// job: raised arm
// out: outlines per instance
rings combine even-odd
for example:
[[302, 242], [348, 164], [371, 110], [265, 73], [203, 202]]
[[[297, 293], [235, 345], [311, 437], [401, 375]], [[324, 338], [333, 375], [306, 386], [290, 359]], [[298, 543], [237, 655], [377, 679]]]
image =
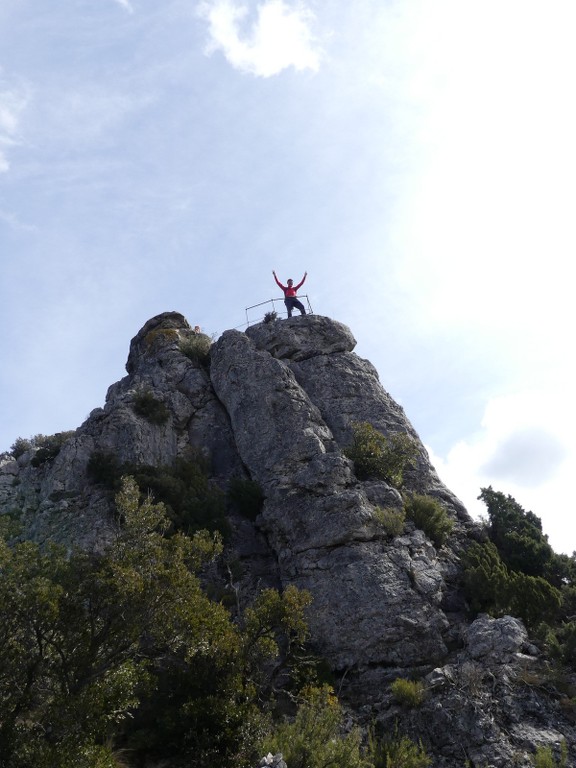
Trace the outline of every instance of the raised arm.
[[285, 287], [278, 279], [274, 270], [272, 271], [275, 281], [280, 288], [284, 291], [285, 291]]
[[307, 272], [305, 272], [303, 277], [300, 283], [299, 284], [295, 286], [295, 290], [297, 290], [303, 285], [305, 281], [307, 276]]

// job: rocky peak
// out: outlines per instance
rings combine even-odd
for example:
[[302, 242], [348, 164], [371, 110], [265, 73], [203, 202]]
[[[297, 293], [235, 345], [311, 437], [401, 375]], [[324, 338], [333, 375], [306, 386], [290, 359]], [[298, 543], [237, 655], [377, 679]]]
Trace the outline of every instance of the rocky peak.
[[[419, 714], [412, 715], [412, 728], [437, 746], [435, 766], [462, 766], [462, 743], [477, 765], [507, 766], [522, 745], [553, 742], [559, 731], [549, 728], [549, 702], [539, 699], [542, 717], [523, 730], [512, 680], [522, 669], [539, 661], [518, 620], [480, 618], [470, 624], [460, 586], [460, 553], [480, 531], [460, 502], [439, 479], [418, 436], [404, 412], [382, 386], [374, 366], [354, 353], [355, 339], [347, 326], [326, 317], [310, 315], [255, 325], [243, 332], [228, 330], [211, 346], [209, 361], [192, 353], [197, 336], [181, 313], [167, 312], [150, 319], [131, 341], [125, 377], [109, 388], [104, 407], [95, 409], [51, 461], [35, 467], [30, 454], [0, 466], [0, 508], [19, 513], [28, 537], [41, 541], [53, 539], [95, 548], [105, 547], [112, 513], [110, 496], [91, 481], [87, 468], [94, 453], [113, 455], [121, 462], [165, 467], [194, 448], [211, 460], [212, 481], [224, 488], [233, 475], [258, 481], [265, 496], [263, 510], [254, 523], [231, 513], [232, 534], [227, 553], [242, 565], [237, 587], [249, 595], [256, 586], [293, 584], [310, 592], [314, 600], [308, 617], [314, 646], [341, 678], [341, 691], [356, 711], [387, 721], [400, 717], [387, 691], [393, 677], [425, 677], [434, 696]], [[455, 523], [449, 540], [440, 549], [409, 521], [399, 536], [391, 537], [379, 522], [378, 508], [401, 508], [402, 500], [397, 489], [383, 481], [359, 481], [344, 451], [352, 439], [352, 423], [367, 421], [384, 435], [407, 434], [417, 446], [417, 464], [407, 477], [407, 489], [435, 496]], [[159, 407], [162, 419], [150, 420], [136, 405], [143, 393]], [[449, 741], [450, 722], [454, 723], [458, 741]]]

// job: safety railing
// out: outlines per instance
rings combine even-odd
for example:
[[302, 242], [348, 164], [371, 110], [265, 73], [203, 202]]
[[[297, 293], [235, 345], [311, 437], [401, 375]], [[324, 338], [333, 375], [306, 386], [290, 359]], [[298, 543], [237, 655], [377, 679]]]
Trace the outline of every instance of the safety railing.
[[[246, 318], [246, 323], [242, 327], [247, 327], [263, 320], [269, 312], [275, 312], [280, 316], [287, 316], [287, 311], [285, 307], [283, 298], [274, 298], [245, 308]], [[313, 314], [313, 312], [309, 298], [307, 294], [295, 297], [304, 303], [308, 314]], [[299, 314], [299, 310], [294, 308], [293, 313]], [[267, 312], [260, 308], [268, 307]]]

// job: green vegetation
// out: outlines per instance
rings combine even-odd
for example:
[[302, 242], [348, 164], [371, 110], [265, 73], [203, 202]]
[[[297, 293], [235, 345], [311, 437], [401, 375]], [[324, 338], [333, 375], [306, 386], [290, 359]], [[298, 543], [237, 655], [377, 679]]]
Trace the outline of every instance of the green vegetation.
[[475, 542], [470, 546], [465, 555], [464, 590], [473, 612], [487, 612], [497, 616], [508, 614], [520, 617], [530, 627], [535, 628], [541, 621], [554, 621], [561, 607], [561, 593], [545, 579], [509, 570], [501, 558], [496, 547], [491, 542], [480, 544]]
[[486, 530], [489, 540], [482, 544], [475, 542], [467, 550], [463, 559], [464, 567], [463, 586], [472, 612], [487, 612], [497, 617], [509, 613], [522, 619], [538, 641], [544, 645], [552, 658], [571, 669], [576, 669], [576, 622], [573, 618], [576, 611], [576, 557], [554, 553], [543, 533], [540, 519], [531, 512], [527, 512], [511, 497], [489, 488], [482, 489], [480, 497], [487, 505], [488, 511]]
[[371, 729], [369, 736], [369, 752], [374, 768], [428, 768], [432, 762], [431, 758], [426, 754], [421, 742], [415, 743], [406, 736], [400, 736], [397, 727], [392, 737], [381, 735], [377, 738], [375, 729]]
[[185, 356], [194, 361], [203, 364], [209, 363], [210, 350], [212, 343], [212, 338], [206, 334], [200, 333], [191, 335], [180, 342], [179, 346], [180, 350]]
[[566, 741], [563, 739], [560, 746], [560, 755], [557, 762], [554, 756], [552, 749], [548, 746], [544, 747], [543, 746], [537, 747], [534, 759], [534, 764], [535, 768], [567, 768], [568, 764], [568, 753]]
[[417, 528], [420, 528], [437, 547], [441, 547], [445, 542], [452, 530], [454, 525], [453, 521], [438, 501], [430, 496], [418, 494], [412, 494], [405, 500], [405, 511], [407, 518], [413, 521]]
[[54, 460], [60, 451], [63, 444], [71, 437], [75, 434], [75, 431], [65, 431], [49, 436], [39, 434], [29, 439], [17, 438], [11, 447], [10, 451], [15, 460], [27, 452], [36, 451], [31, 461], [32, 466], [38, 467], [47, 462]]
[[293, 721], [281, 723], [277, 725], [272, 736], [264, 741], [262, 751], [281, 752], [289, 768], [324, 768], [328, 766], [336, 766], [340, 768], [371, 768], [372, 764], [362, 756], [360, 748], [360, 733], [356, 728], [346, 735], [342, 735], [343, 712], [330, 686], [319, 688], [311, 688], [303, 691], [303, 699]]
[[276, 321], [278, 316], [276, 311], [270, 311], [265, 313], [263, 320], [264, 323], [268, 323]]
[[480, 498], [486, 504], [488, 511], [488, 533], [490, 539], [496, 547], [504, 563], [513, 571], [521, 572], [533, 576], [545, 576], [554, 557], [554, 553], [542, 531], [541, 520], [530, 511], [525, 512], [519, 504], [511, 497], [495, 491], [490, 487], [481, 490]]
[[144, 339], [144, 344], [147, 351], [153, 350], [174, 342], [179, 338], [179, 334], [177, 330], [173, 328], [168, 328], [160, 327], [152, 330], [147, 333]]
[[293, 587], [281, 594], [267, 589], [245, 613], [240, 625], [235, 625], [224, 607], [206, 598], [196, 571], [221, 551], [219, 536], [205, 533], [162, 535], [169, 525], [163, 505], [141, 500], [135, 481], [125, 477], [116, 503], [123, 523], [105, 556], [76, 552], [71, 555], [54, 546], [44, 551], [30, 541], [10, 547], [0, 541], [0, 765], [4, 768], [95, 768], [115, 765], [114, 748], [125, 748], [137, 764], [141, 755], [179, 758], [191, 767], [208, 765], [215, 759], [244, 768], [254, 764], [256, 743], [271, 727], [261, 705], [289, 672], [295, 650], [305, 641], [307, 631], [302, 613], [310, 598]]
[[353, 437], [352, 443], [344, 452], [347, 457], [353, 461], [356, 475], [360, 480], [373, 479], [381, 479], [398, 488], [402, 487], [405, 468], [414, 464], [417, 454], [417, 449], [414, 442], [408, 435], [398, 433], [387, 437], [380, 433], [369, 422], [357, 422], [352, 425]]
[[382, 508], [376, 506], [374, 510], [373, 516], [389, 536], [395, 537], [400, 535], [403, 531], [406, 516], [404, 509]]
[[403, 678], [398, 678], [391, 684], [391, 692], [397, 702], [403, 706], [410, 708], [416, 708], [422, 705], [424, 698], [424, 687], [422, 682], [418, 680], [414, 681]]
[[245, 517], [253, 522], [262, 510], [264, 499], [264, 495], [261, 486], [255, 481], [246, 478], [238, 477], [233, 477], [230, 481], [228, 486], [227, 497], [230, 503]]
[[103, 452], [94, 452], [90, 458], [87, 469], [92, 480], [116, 491], [120, 487], [121, 479], [125, 474], [134, 477], [143, 497], [151, 493], [157, 502], [164, 502], [173, 530], [179, 530], [189, 533], [203, 529], [213, 532], [218, 531], [226, 537], [229, 532], [229, 525], [226, 518], [226, 494], [210, 481], [208, 474], [208, 461], [202, 454], [191, 452], [187, 458], [177, 458], [173, 465], [156, 467], [146, 465], [120, 464], [114, 455]]
[[[222, 548], [220, 536], [203, 531], [190, 536], [178, 531], [166, 536], [171, 527], [164, 505], [142, 495], [134, 478], [123, 477], [117, 497], [118, 526], [106, 554], [94, 554], [25, 542], [9, 546], [0, 538], [0, 767], [5, 768], [115, 768], [161, 762], [196, 768], [217, 763], [252, 768], [263, 753], [282, 750], [290, 768], [365, 768], [396, 767], [420, 768], [427, 765], [422, 749], [405, 738], [374, 742], [362, 751], [359, 729], [345, 728], [342, 710], [331, 688], [318, 683], [317, 668], [304, 653], [309, 632], [303, 615], [311, 597], [292, 586], [281, 593], [264, 589], [234, 622], [225, 607], [206, 596], [198, 574], [201, 568], [219, 556]], [[293, 714], [286, 720], [287, 706]]]
[[137, 415], [141, 416], [153, 424], [160, 425], [164, 424], [168, 420], [170, 413], [166, 405], [161, 400], [157, 399], [149, 389], [141, 389], [134, 394], [132, 405], [134, 411]]

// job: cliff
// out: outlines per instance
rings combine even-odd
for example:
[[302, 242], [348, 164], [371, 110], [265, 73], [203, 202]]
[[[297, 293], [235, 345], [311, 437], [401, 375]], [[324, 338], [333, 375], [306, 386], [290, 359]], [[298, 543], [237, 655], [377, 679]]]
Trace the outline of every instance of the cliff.
[[[230, 537], [225, 556], [237, 564], [235, 589], [247, 598], [261, 587], [295, 585], [309, 591], [314, 599], [308, 617], [315, 652], [327, 659], [340, 688], [340, 694], [359, 721], [379, 720], [391, 728], [396, 721], [428, 746], [437, 767], [486, 766], [532, 765], [528, 757], [537, 745], [557, 745], [563, 737], [573, 745], [576, 729], [562, 714], [558, 695], [525, 682], [545, 663], [516, 618], [470, 618], [461, 587], [461, 553], [471, 541], [482, 539], [482, 531], [455, 496], [441, 483], [419, 438], [402, 409], [383, 388], [373, 365], [354, 354], [355, 341], [348, 327], [316, 314], [256, 325], [244, 332], [226, 331], [211, 347], [209, 364], [183, 353], [183, 346], [195, 337], [184, 316], [171, 311], [150, 319], [131, 342], [126, 377], [109, 387], [104, 408], [96, 408], [52, 460], [34, 466], [29, 452], [0, 468], [0, 508], [19, 515], [27, 536], [39, 542], [54, 540], [97, 550], [106, 547], [113, 512], [110, 494], [94, 481], [87, 469], [94, 454], [112, 455], [122, 464], [168, 466], [194, 448], [210, 459], [212, 483], [225, 488], [233, 476], [256, 480], [264, 494], [263, 510], [254, 522], [229, 510]], [[409, 520], [400, 535], [390, 536], [379, 522], [377, 509], [402, 507], [400, 492], [384, 481], [359, 481], [343, 451], [351, 443], [353, 423], [367, 421], [384, 435], [407, 434], [417, 446], [417, 460], [406, 476], [406, 490], [434, 496], [454, 522], [448, 541], [438, 548]], [[390, 696], [389, 683], [400, 676], [423, 679], [430, 694], [420, 709], [403, 711]], [[162, 404], [164, 418], [157, 423], [137, 413], [133, 401], [143, 391]]]

